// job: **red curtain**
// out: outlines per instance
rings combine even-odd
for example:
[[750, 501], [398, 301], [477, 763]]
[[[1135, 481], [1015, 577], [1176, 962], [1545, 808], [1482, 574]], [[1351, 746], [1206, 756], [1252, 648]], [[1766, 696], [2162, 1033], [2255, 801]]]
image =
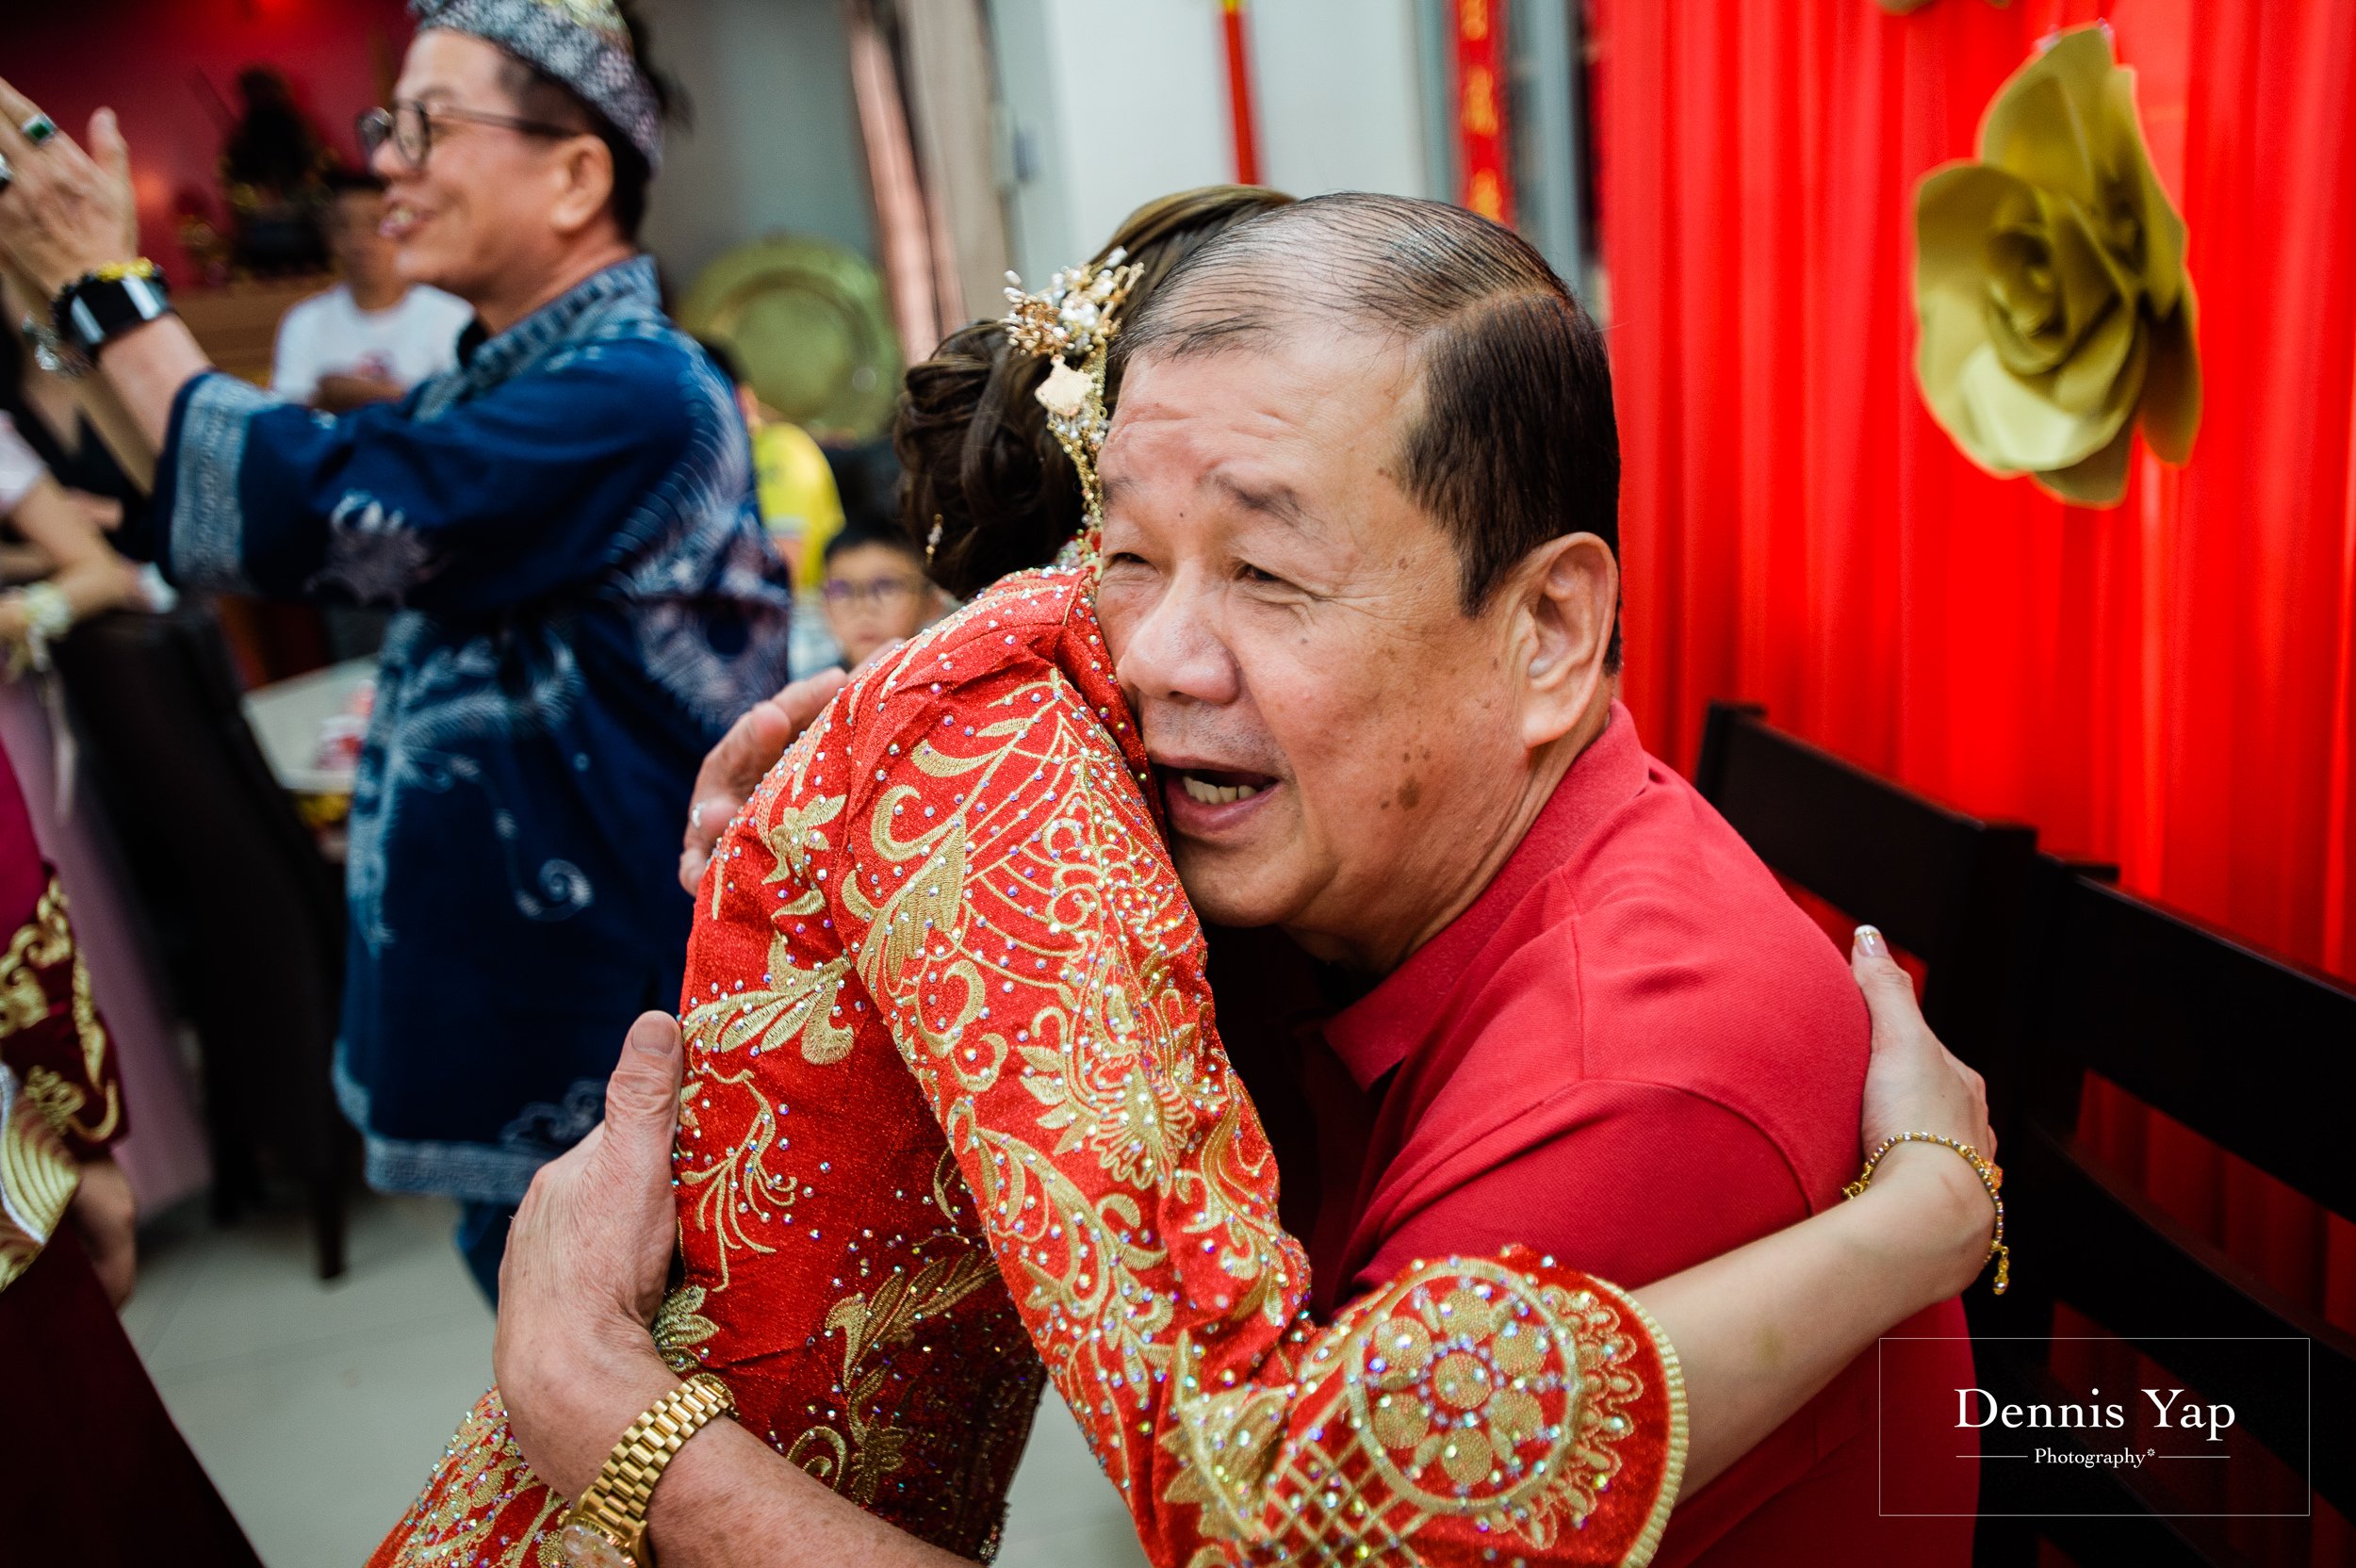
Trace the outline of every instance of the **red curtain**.
[[356, 164], [361, 156], [352, 123], [357, 114], [384, 101], [414, 27], [403, 0], [79, 0], [58, 6], [0, 0], [0, 73], [78, 139], [97, 106], [113, 106], [132, 149], [143, 246], [185, 287], [192, 277], [179, 242], [177, 218], [191, 211], [219, 225], [226, 220], [217, 170], [238, 71], [249, 65], [270, 65], [287, 76], [301, 104], [340, 157]]
[[[1775, 721], [1875, 771], [1977, 813], [2034, 823], [2050, 849], [2119, 863], [2126, 885], [2302, 960], [2356, 977], [2356, 6], [2256, 0], [1939, 0], [1902, 17], [1865, 0], [1591, 0], [1600, 219], [1624, 455], [1628, 699], [1653, 749], [1690, 765], [1708, 699], [1760, 700]], [[2053, 30], [2102, 19], [2132, 67], [2155, 166], [2187, 220], [2207, 403], [2194, 455], [2182, 471], [2140, 456], [2123, 506], [2078, 510], [1975, 469], [1929, 416], [1913, 381], [1913, 187], [1936, 164], [1972, 155], [1978, 118], [2005, 77]], [[2112, 1092], [2091, 1100], [2086, 1131], [2168, 1204], [2292, 1295], [2356, 1328], [2356, 1233]]]

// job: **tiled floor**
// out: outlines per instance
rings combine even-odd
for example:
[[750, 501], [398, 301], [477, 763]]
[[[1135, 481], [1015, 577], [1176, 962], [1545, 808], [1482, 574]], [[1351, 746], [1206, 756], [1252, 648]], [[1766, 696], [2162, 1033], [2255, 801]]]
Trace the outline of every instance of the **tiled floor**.
[[[144, 1233], [141, 1282], [123, 1318], [173, 1414], [270, 1568], [357, 1568], [412, 1496], [460, 1418], [489, 1381], [491, 1320], [449, 1243], [453, 1212], [438, 1200], [361, 1198], [354, 1211], [347, 1276], [324, 1287], [312, 1277], [306, 1230], [296, 1215], [265, 1216], [216, 1231], [194, 1210], [168, 1217]], [[1115, 1493], [1095, 1466], [1066, 1410], [1050, 1396], [1014, 1485], [1006, 1544], [997, 1561], [1011, 1568], [1133, 1568], [1144, 1561]]]

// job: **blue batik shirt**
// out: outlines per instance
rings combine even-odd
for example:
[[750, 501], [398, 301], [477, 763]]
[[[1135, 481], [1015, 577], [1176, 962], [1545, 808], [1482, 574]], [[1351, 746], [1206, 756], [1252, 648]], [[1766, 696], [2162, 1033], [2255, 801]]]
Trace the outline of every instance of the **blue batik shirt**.
[[698, 761], [737, 713], [780, 686], [786, 672], [792, 587], [757, 518], [748, 441], [728, 382], [661, 313], [652, 261], [641, 257], [604, 270], [503, 334], [463, 348], [463, 363], [400, 401], [335, 418], [283, 402], [226, 375], [205, 375], [180, 393], [158, 473], [155, 510], [167, 573], [184, 586], [398, 608], [382, 656], [373, 719], [359, 765], [350, 826], [348, 969], [336, 1075], [346, 1110], [364, 1130], [372, 1185], [516, 1201], [538, 1167], [593, 1127], [628, 1024], [640, 1010], [677, 1006], [691, 901], [675, 881], [679, 838]]

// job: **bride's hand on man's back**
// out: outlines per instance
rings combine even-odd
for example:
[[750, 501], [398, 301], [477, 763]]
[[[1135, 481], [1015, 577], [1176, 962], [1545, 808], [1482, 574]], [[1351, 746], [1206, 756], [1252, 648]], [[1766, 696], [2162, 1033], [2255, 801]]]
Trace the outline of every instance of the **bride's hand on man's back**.
[[1869, 1153], [1886, 1139], [1906, 1132], [1934, 1134], [1972, 1146], [1984, 1159], [1995, 1159], [1995, 1140], [1988, 1122], [1985, 1083], [1980, 1074], [1947, 1052], [1923, 1020], [1911, 978], [1890, 955], [1886, 941], [1873, 926], [1860, 926], [1852, 946], [1852, 971], [1866, 999], [1872, 1021], [1872, 1055], [1864, 1088], [1861, 1125], [1862, 1149]]
[[[1988, 1122], [1985, 1083], [1981, 1075], [1947, 1052], [1922, 1019], [1911, 978], [1890, 956], [1885, 939], [1871, 927], [1860, 927], [1852, 948], [1852, 967], [1872, 1016], [1872, 1055], [1863, 1094], [1861, 1141], [1868, 1155], [1900, 1133], [1928, 1134], [1968, 1146], [1992, 1166], [1997, 1147]], [[1937, 1262], [1946, 1280], [1929, 1299], [1940, 1299], [1965, 1288], [1985, 1270], [1996, 1213], [1977, 1168], [1947, 1150], [1916, 1141], [1894, 1146], [1874, 1168], [1874, 1200], [1898, 1205], [1889, 1212], [1906, 1249]]]

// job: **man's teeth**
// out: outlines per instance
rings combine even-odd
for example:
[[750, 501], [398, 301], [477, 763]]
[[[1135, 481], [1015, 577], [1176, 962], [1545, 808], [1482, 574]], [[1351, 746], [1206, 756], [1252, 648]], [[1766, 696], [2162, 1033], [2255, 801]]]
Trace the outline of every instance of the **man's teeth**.
[[1210, 783], [1190, 775], [1181, 775], [1181, 782], [1187, 795], [1196, 802], [1207, 805], [1228, 804], [1252, 797], [1259, 792], [1257, 787], [1243, 785], [1225, 786]]

